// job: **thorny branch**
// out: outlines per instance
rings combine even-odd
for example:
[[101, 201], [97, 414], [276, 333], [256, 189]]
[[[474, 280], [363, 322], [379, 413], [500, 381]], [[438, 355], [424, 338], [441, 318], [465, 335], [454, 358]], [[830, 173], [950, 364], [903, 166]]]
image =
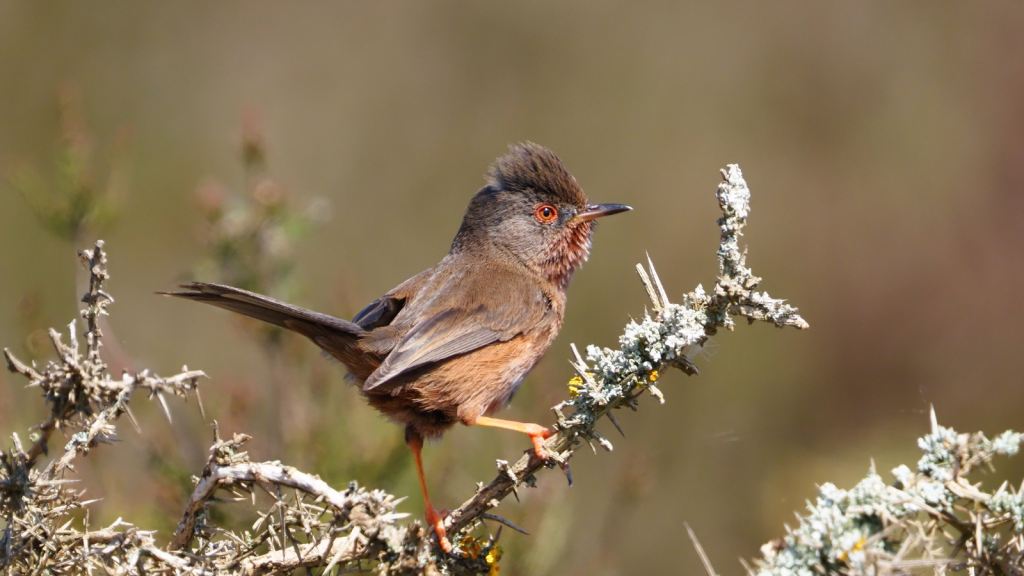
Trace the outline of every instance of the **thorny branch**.
[[[732, 316], [743, 316], [750, 320], [768, 321], [779, 327], [788, 326], [804, 329], [809, 327], [793, 307], [754, 290], [761, 281], [746, 266], [744, 253], [739, 250], [739, 240], [749, 212], [750, 192], [737, 165], [729, 165], [722, 173], [724, 180], [718, 187], [717, 197], [723, 215], [720, 219], [719, 278], [712, 295], [707, 295], [701, 286], [683, 297], [681, 305], [670, 301], [652, 263], [648, 260], [648, 270], [637, 264], [637, 271], [653, 305], [653, 314], [646, 314], [642, 322], [630, 321], [620, 339], [620, 350], [588, 346], [585, 362], [573, 344], [573, 366], [579, 375], [570, 382], [570, 398], [553, 408], [557, 418], [556, 432], [546, 443], [568, 475], [567, 461], [583, 441], [596, 442], [610, 452], [613, 445], [596, 430], [596, 422], [607, 415], [618, 429], [612, 410], [627, 407], [636, 410], [640, 395], [646, 391], [663, 403], [664, 397], [656, 385], [660, 372], [669, 367], [676, 367], [691, 375], [698, 373], [686, 353], [701, 345], [720, 328], [733, 329]], [[450, 533], [470, 525], [520, 486], [533, 484], [536, 472], [546, 465], [531, 451], [512, 466], [499, 465], [498, 476], [445, 519], [445, 524]]]
[[[101, 530], [75, 529], [68, 513], [90, 504], [65, 487], [74, 457], [114, 438], [114, 422], [125, 413], [135, 422], [127, 403], [133, 391], [144, 388], [167, 410], [163, 395], [189, 396], [203, 372], [186, 370], [166, 380], [143, 372], [112, 380], [99, 354], [102, 336], [95, 322], [113, 300], [102, 288], [108, 277], [102, 241], [81, 254], [90, 271], [90, 288], [85, 296], [86, 352], [80, 353], [73, 323], [68, 346], [54, 330], [50, 336], [59, 359], [41, 372], [5, 352], [9, 367], [43, 390], [52, 415], [37, 428], [27, 452], [14, 434], [14, 447], [0, 459], [0, 511], [7, 522], [0, 543], [0, 568], [11, 574], [82, 574], [94, 569], [120, 574], [286, 574], [303, 567], [326, 574], [338, 566], [346, 571], [372, 569], [381, 574], [495, 574], [501, 550], [495, 545], [501, 529], [491, 538], [474, 538], [467, 533], [487, 518], [517, 528], [489, 511], [520, 486], [532, 486], [537, 472], [546, 465], [531, 452], [511, 466], [499, 460], [499, 475], [446, 518], [446, 526], [462, 551], [460, 558], [442, 557], [431, 534], [417, 522], [399, 526], [396, 521], [406, 516], [394, 510], [401, 500], [378, 490], [369, 492], [353, 483], [339, 492], [317, 478], [276, 462], [253, 463], [239, 447], [250, 438], [240, 433], [225, 441], [216, 429], [211, 454], [167, 549], [158, 548], [152, 534], [121, 521]], [[617, 350], [588, 347], [585, 361], [573, 345], [575, 377], [569, 384], [570, 398], [554, 407], [557, 433], [548, 440], [548, 449], [568, 475], [568, 458], [586, 441], [611, 449], [611, 443], [594, 428], [604, 415], [618, 427], [611, 411], [624, 407], [635, 409], [644, 390], [664, 402], [656, 384], [660, 371], [674, 366], [693, 376], [698, 371], [686, 356], [720, 328], [733, 329], [732, 316], [806, 329], [795, 308], [755, 290], [760, 281], [747, 267], [738, 242], [749, 211], [749, 191], [737, 165], [728, 166], [717, 194], [722, 212], [719, 279], [710, 295], [699, 286], [677, 304], [670, 302], [652, 264], [636, 267], [654, 308], [641, 321], [628, 324]], [[262, 512], [250, 531], [236, 533], [216, 526], [208, 511], [217, 502], [255, 500], [258, 490], [273, 500], [270, 509]], [[40, 472], [36, 465], [54, 430], [75, 431], [62, 454]]]
[[169, 394], [185, 397], [192, 391], [198, 399], [198, 378], [206, 376], [200, 371], [190, 371], [184, 366], [181, 373], [169, 378], [161, 378], [146, 371], [134, 374], [124, 373], [119, 381], [111, 378], [101, 357], [102, 335], [97, 323], [99, 316], [107, 314], [106, 308], [114, 299], [102, 289], [109, 276], [106, 270], [106, 258], [102, 241], [98, 241], [93, 249], [81, 251], [79, 256], [90, 272], [89, 290], [81, 299], [86, 305], [81, 314], [86, 324], [84, 354], [80, 353], [75, 321], [69, 325], [70, 344], [64, 344], [60, 333], [50, 328], [49, 335], [60, 362], [51, 361], [43, 372], [18, 360], [7, 348], [3, 350], [10, 371], [19, 373], [29, 379], [28, 387], [38, 387], [43, 391], [45, 400], [51, 407], [51, 418], [37, 426], [39, 437], [26, 455], [26, 463], [30, 468], [38, 456], [48, 454], [48, 442], [54, 430], [78, 427], [82, 430], [73, 436], [62, 457], [51, 464], [50, 476], [55, 476], [67, 468], [78, 453], [83, 453], [100, 443], [109, 443], [113, 437], [113, 422], [124, 412], [135, 422], [128, 406], [129, 396], [137, 389], [144, 389], [160, 400], [166, 414], [170, 418], [164, 395]]
[[1017, 490], [1005, 482], [992, 494], [967, 480], [970, 473], [983, 466], [991, 469], [991, 460], [998, 455], [1014, 455], [1019, 451], [1024, 435], [1008, 431], [990, 440], [980, 433], [961, 434], [939, 425], [932, 409], [931, 432], [917, 441], [924, 454], [913, 473], [905, 464], [891, 470], [896, 482], [888, 486], [874, 469], [850, 491], [839, 489], [830, 483], [821, 485], [816, 503], [808, 503], [808, 512], [796, 529], [787, 530], [788, 535], [762, 546], [762, 557], [747, 571], [754, 576], [815, 576], [819, 574], [841, 574], [855, 576], [906, 576], [927, 568], [936, 574], [967, 570], [970, 575], [1024, 575], [1024, 486]]
[[[89, 537], [95, 545], [108, 546], [112, 537], [126, 547], [130, 542], [143, 547], [151, 540], [148, 533], [132, 529], [107, 538], [120, 523], [99, 532], [83, 533], [69, 527], [68, 513], [89, 503], [80, 500], [81, 495], [64, 487], [73, 481], [64, 478], [66, 470], [74, 470], [72, 463], [75, 458], [102, 443], [114, 441], [114, 423], [123, 413], [135, 420], [127, 404], [132, 393], [140, 388], [159, 398], [166, 412], [165, 393], [185, 397], [194, 392], [198, 400], [198, 379], [205, 374], [183, 368], [181, 373], [169, 378], [161, 378], [146, 371], [134, 374], [124, 373], [118, 381], [110, 376], [100, 354], [102, 335], [96, 320], [113, 300], [103, 289], [108, 276], [103, 241], [98, 241], [93, 249], [80, 252], [80, 257], [90, 272], [89, 289], [82, 299], [86, 306], [81, 313], [86, 325], [84, 354], [80, 349], [75, 321], [69, 327], [69, 344], [64, 343], [60, 334], [51, 328], [49, 335], [59, 361], [51, 361], [43, 371], [20, 361], [4, 348], [8, 369], [27, 377], [30, 387], [40, 387], [51, 410], [49, 418], [37, 426], [31, 438], [33, 445], [26, 451], [17, 434], [13, 434], [13, 448], [0, 455], [0, 511], [6, 524], [0, 542], [0, 565], [9, 573], [38, 573], [44, 566], [56, 574], [65, 572], [58, 560], [77, 550], [79, 539], [87, 549]], [[75, 430], [60, 457], [54, 459], [41, 471], [36, 465], [38, 458], [49, 453], [48, 442], [57, 429], [67, 432]]]

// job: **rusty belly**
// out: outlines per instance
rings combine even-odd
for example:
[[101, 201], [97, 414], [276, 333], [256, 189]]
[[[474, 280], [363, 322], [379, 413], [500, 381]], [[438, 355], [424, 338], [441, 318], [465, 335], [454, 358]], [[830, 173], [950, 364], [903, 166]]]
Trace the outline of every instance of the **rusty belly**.
[[426, 437], [436, 437], [458, 422], [469, 425], [479, 416], [493, 414], [508, 404], [527, 374], [537, 363], [550, 345], [553, 336], [544, 333], [542, 338], [518, 336], [508, 341], [495, 343], [465, 354], [403, 374], [399, 383], [385, 391], [370, 391], [366, 393], [368, 402], [394, 421], [410, 426]]

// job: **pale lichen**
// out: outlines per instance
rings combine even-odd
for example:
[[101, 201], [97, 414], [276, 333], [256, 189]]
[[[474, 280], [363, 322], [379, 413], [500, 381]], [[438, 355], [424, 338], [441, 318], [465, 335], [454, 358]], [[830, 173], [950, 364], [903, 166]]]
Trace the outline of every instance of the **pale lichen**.
[[[819, 487], [819, 495], [795, 528], [783, 538], [766, 544], [757, 563], [756, 576], [818, 576], [825, 574], [877, 576], [908, 573], [902, 570], [911, 566], [936, 568], [971, 568], [974, 574], [983, 569], [992, 574], [1019, 573], [1024, 568], [1022, 544], [1024, 532], [1024, 504], [1021, 493], [1004, 483], [993, 495], [966, 481], [970, 472], [997, 455], [1014, 455], [1020, 448], [1021, 434], [1009, 431], [990, 441], [982, 434], [961, 434], [939, 425], [933, 420], [932, 432], [917, 441], [924, 454], [914, 472], [904, 464], [892, 470], [895, 481], [889, 485], [873, 470], [850, 491], [840, 490], [829, 482]], [[952, 557], [943, 533], [952, 534], [955, 540]]]

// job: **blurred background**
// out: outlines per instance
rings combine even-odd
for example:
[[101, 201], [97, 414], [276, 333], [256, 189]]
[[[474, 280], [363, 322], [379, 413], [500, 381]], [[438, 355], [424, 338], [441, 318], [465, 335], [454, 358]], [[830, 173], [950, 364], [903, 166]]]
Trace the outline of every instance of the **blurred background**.
[[[720, 574], [733, 574], [784, 526], [826, 480], [850, 488], [874, 461], [885, 478], [896, 464], [916, 462], [930, 403], [943, 423], [963, 431], [1021, 429], [1024, 215], [1024, 5], [1018, 2], [645, 3], [455, 2], [373, 4], [0, 2], [0, 344], [40, 363], [51, 357], [44, 331], [73, 319], [84, 276], [73, 254], [100, 236], [108, 242], [113, 297], [105, 350], [112, 369], [151, 369], [169, 375], [185, 364], [211, 375], [202, 387], [207, 415], [226, 431], [252, 433], [251, 453], [319, 473], [337, 487], [353, 480], [410, 497], [401, 509], [420, 516], [422, 503], [401, 431], [364, 405], [341, 371], [303, 340], [259, 328], [216, 309], [153, 295], [187, 279], [226, 280], [344, 318], [444, 255], [486, 167], [514, 141], [532, 140], [555, 149], [594, 201], [629, 203], [635, 211], [601, 223], [590, 261], [574, 278], [564, 330], [503, 416], [550, 423], [549, 407], [565, 397], [570, 343], [613, 346], [627, 319], [643, 314], [646, 297], [632, 267], [649, 253], [672, 297], [714, 281], [717, 268], [716, 186], [725, 163], [739, 163], [753, 191], [748, 262], [765, 281], [762, 288], [797, 305], [813, 328], [805, 333], [757, 325], [718, 335], [698, 377], [664, 375], [665, 406], [644, 398], [640, 412], [617, 415], [627, 434], [610, 453], [578, 452], [573, 489], [555, 472], [498, 510], [534, 535], [505, 534], [502, 574], [703, 573], [682, 525], [691, 524]], [[143, 431], [120, 422], [121, 446], [96, 449], [79, 466], [98, 523], [121, 517], [169, 535], [206, 456], [212, 433], [193, 404], [172, 403], [173, 424], [141, 398], [134, 403]], [[453, 509], [494, 473], [494, 459], [514, 460], [529, 444], [520, 434], [459, 427], [424, 452], [434, 502]], [[1, 432], [22, 434], [45, 414], [37, 393], [5, 371], [0, 374]], [[1024, 464], [1011, 461], [995, 476], [1021, 480]]]

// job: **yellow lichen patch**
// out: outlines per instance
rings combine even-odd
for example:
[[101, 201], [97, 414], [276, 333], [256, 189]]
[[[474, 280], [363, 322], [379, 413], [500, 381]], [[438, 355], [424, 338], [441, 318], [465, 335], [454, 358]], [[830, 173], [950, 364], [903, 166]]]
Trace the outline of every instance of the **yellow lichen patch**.
[[659, 372], [656, 370], [652, 370], [648, 375], [648, 380], [651, 382], [656, 382], [659, 378]]
[[467, 556], [474, 560], [479, 557], [483, 545], [481, 539], [474, 538], [470, 536], [466, 536], [460, 541], [460, 546]]
[[862, 537], [854, 546], [851, 550], [843, 552], [838, 559], [844, 563], [848, 557], [850, 552], [858, 551], [862, 550], [867, 540], [867, 537]]
[[576, 376], [571, 379], [568, 384], [570, 398], [577, 398], [579, 395], [579, 390], [582, 384], [583, 384], [583, 380], [580, 376]]
[[503, 553], [503, 551], [500, 546], [495, 546], [486, 554], [485, 560], [490, 567], [488, 574], [488, 576], [496, 576], [500, 570], [498, 563]]
[[[460, 547], [468, 558], [475, 560], [480, 558], [488, 543], [485, 539], [468, 536], [464, 536], [460, 542]], [[500, 570], [498, 563], [502, 556], [503, 552], [501, 547], [496, 545], [487, 551], [483, 558], [489, 568], [488, 572], [488, 576], [497, 576]]]

